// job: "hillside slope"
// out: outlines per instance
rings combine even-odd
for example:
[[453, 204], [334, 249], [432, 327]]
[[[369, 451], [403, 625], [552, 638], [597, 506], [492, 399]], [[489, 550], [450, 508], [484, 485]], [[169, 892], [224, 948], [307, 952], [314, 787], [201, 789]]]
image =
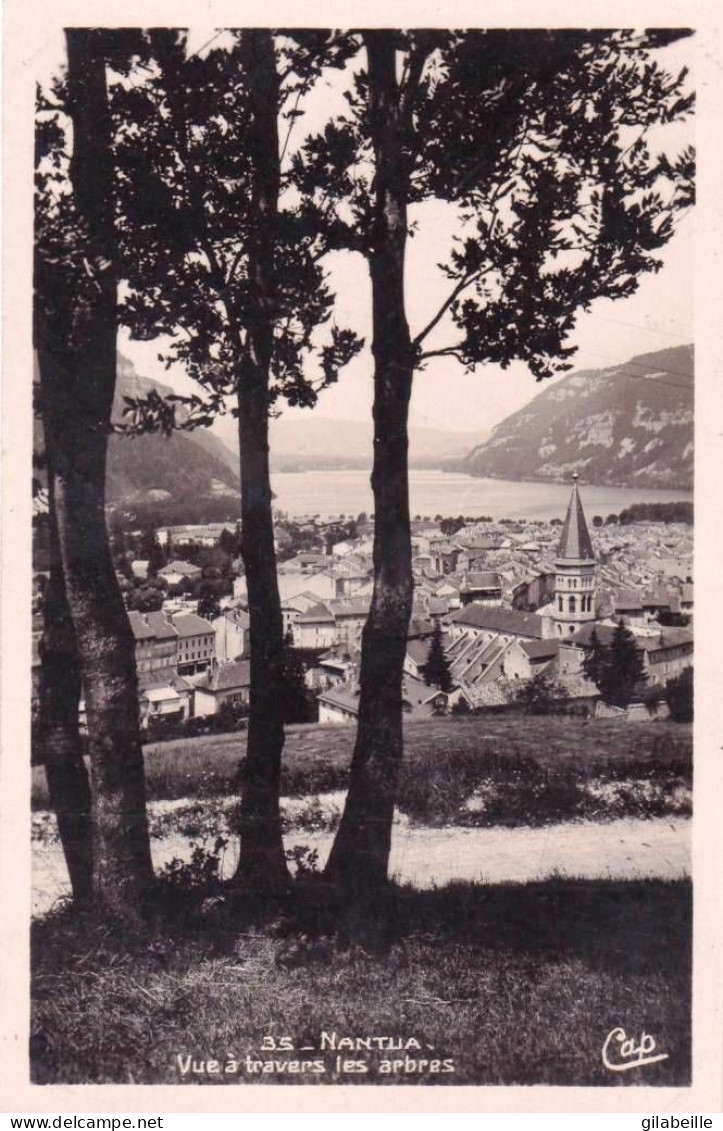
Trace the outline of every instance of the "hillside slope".
[[489, 439], [476, 447], [458, 467], [470, 474], [512, 479], [535, 479], [564, 480], [576, 471], [583, 483], [635, 487], [692, 489], [694, 454], [694, 414], [693, 345], [687, 345], [640, 355], [621, 365], [576, 372], [556, 383], [495, 427]]
[[[116, 435], [110, 441], [108, 468], [110, 500], [127, 497], [139, 491], [158, 490], [169, 491], [174, 498], [181, 498], [188, 494], [202, 495], [238, 490], [238, 458], [207, 428], [199, 428], [186, 432], [176, 432], [170, 437], [154, 434], [135, 437]], [[174, 391], [171, 387], [140, 375], [131, 361], [119, 353], [113, 419], [119, 423], [123, 422], [124, 397], [141, 397], [154, 390], [164, 397]]]
[[[175, 432], [169, 438], [157, 433], [135, 436], [115, 434], [110, 437], [107, 466], [107, 502], [152, 502], [169, 498], [175, 502], [195, 504], [200, 498], [238, 497], [238, 458], [206, 428], [189, 432]], [[114, 422], [123, 422], [123, 396], [141, 397], [153, 388], [163, 395], [172, 392], [170, 388], [140, 376], [131, 362], [118, 354], [118, 374], [113, 413]], [[35, 416], [33, 429], [34, 451], [40, 455], [44, 447], [42, 420]], [[33, 474], [42, 488], [45, 484], [44, 471], [37, 468]]]

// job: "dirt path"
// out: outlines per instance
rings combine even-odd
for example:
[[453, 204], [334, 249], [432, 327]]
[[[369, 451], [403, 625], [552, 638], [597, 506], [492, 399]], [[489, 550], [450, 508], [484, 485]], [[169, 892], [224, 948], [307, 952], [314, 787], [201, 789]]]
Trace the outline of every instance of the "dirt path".
[[[536, 881], [555, 875], [584, 878], [637, 879], [649, 877], [675, 879], [691, 875], [691, 822], [688, 818], [670, 817], [645, 820], [629, 818], [605, 822], [580, 821], [539, 828], [441, 829], [417, 828], [400, 819], [395, 823], [390, 872], [397, 879], [423, 889], [455, 880], [495, 883]], [[33, 915], [44, 915], [57, 901], [68, 896], [67, 875], [59, 843], [47, 839], [33, 845]], [[152, 841], [154, 865], [158, 869], [175, 856], [186, 860], [190, 854], [189, 839], [174, 834]], [[305, 846], [318, 852], [318, 866], [323, 868], [334, 834], [298, 831], [285, 836], [287, 848]], [[224, 874], [229, 874], [236, 865], [235, 852], [229, 849], [224, 860]]]

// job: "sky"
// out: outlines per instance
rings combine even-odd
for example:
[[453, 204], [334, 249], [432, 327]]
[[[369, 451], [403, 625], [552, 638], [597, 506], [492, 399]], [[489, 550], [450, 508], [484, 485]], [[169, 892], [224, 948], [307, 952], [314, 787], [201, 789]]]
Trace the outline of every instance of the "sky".
[[[597, 300], [589, 312], [580, 314], [570, 342], [578, 348], [572, 360], [576, 369], [602, 368], [648, 352], [693, 341], [693, 214], [688, 212], [662, 256], [663, 266], [658, 273], [644, 276], [635, 295], [623, 301]], [[455, 431], [485, 433], [511, 413], [518, 410], [550, 383], [537, 383], [524, 364], [517, 363], [504, 370], [490, 364], [467, 375], [453, 358], [436, 358], [415, 376], [409, 424]], [[337, 296], [334, 316], [338, 325], [349, 325], [366, 338], [367, 348], [343, 371], [338, 384], [321, 392], [315, 415], [329, 419], [368, 420], [372, 401], [372, 368], [369, 350], [371, 297], [367, 265], [360, 255], [339, 252], [326, 260], [330, 284]], [[410, 218], [419, 224], [415, 238], [408, 241], [406, 284], [409, 321], [412, 335], [425, 324], [448, 294], [449, 285], [436, 266], [448, 257], [455, 225], [451, 208], [431, 201], [410, 210]], [[159, 342], [131, 342], [122, 334], [120, 348], [144, 376], [155, 377], [185, 393], [192, 385], [181, 370], [167, 370], [158, 360]], [[296, 131], [311, 132], [344, 106], [343, 91], [348, 81], [335, 74], [318, 85], [303, 107], [307, 114]], [[50, 73], [64, 56], [62, 38], [49, 39], [33, 62], [40, 77]], [[668, 48], [659, 56], [671, 70], [691, 64], [694, 41], [692, 37]], [[198, 26], [190, 29], [189, 51], [200, 50], [212, 39], [216, 48], [224, 42], [213, 27]], [[664, 146], [673, 151], [692, 141], [693, 124], [671, 126]], [[442, 345], [452, 340], [441, 323], [434, 345]], [[284, 409], [288, 418], [310, 410]]]

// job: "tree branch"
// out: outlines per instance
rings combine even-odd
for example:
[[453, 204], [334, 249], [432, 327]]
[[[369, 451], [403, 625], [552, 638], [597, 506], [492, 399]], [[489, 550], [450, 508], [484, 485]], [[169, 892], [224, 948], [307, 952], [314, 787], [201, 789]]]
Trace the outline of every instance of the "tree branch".
[[419, 347], [425, 339], [439, 323], [456, 299], [466, 287], [484, 277], [492, 268], [488, 268], [484, 270], [478, 270], [462, 279], [455, 287], [434, 316], [413, 340], [411, 345], [415, 348]]
[[281, 150], [280, 157], [280, 164], [283, 162], [297, 117], [298, 106], [303, 92], [303, 87], [300, 87], [297, 93], [296, 99], [292, 110], [286, 137]]
[[463, 367], [467, 368], [467, 363], [464, 359], [460, 351], [461, 347], [448, 347], [423, 353], [419, 357], [419, 361], [422, 362], [435, 357], [454, 357]]

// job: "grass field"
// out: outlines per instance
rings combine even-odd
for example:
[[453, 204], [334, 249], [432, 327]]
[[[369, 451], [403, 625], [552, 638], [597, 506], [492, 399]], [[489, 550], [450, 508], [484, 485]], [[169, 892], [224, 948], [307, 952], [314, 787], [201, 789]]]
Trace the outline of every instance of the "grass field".
[[[510, 823], [553, 820], [596, 815], [595, 803], [583, 788], [593, 780], [619, 783], [609, 815], [667, 813], [677, 790], [691, 785], [692, 761], [692, 727], [670, 723], [627, 723], [616, 720], [583, 721], [563, 718], [477, 717], [409, 722], [405, 729], [405, 758], [399, 789], [399, 808], [414, 820], [435, 825], [460, 820], [459, 807], [480, 788], [487, 796], [484, 819], [469, 811], [464, 822]], [[210, 798], [234, 796], [238, 790], [238, 766], [244, 751], [245, 734], [231, 734], [170, 742], [144, 748], [148, 799]], [[282, 793], [286, 796], [303, 796], [347, 788], [355, 728], [308, 725], [288, 728], [282, 775]], [[42, 767], [33, 770], [33, 807], [47, 808], [47, 790]], [[631, 783], [650, 783], [645, 795], [631, 788]]]
[[[295, 887], [286, 904], [266, 913], [216, 903], [204, 913], [203, 894], [165, 903], [161, 884], [158, 921], [145, 938], [129, 939], [88, 917], [57, 911], [33, 923], [32, 1073], [35, 1083], [268, 1083], [684, 1085], [690, 1080], [691, 889], [688, 882], [553, 879], [525, 884], [460, 884], [424, 891], [391, 886], [379, 903], [340, 920], [329, 917], [318, 877]], [[599, 786], [625, 812], [651, 816], [657, 799], [667, 805], [691, 780], [691, 727], [677, 725], [507, 717], [432, 720], [408, 724], [398, 806], [419, 824], [470, 823], [532, 824], [589, 815]], [[149, 797], [156, 801], [188, 798], [214, 814], [214, 800], [234, 796], [244, 736], [226, 735], [163, 744], [144, 750]], [[354, 728], [308, 726], [288, 728], [282, 790], [289, 799], [346, 788]], [[642, 1026], [668, 1059], [621, 1074], [605, 1070], [600, 1054], [606, 1035], [617, 1026], [639, 1040]], [[342, 1058], [360, 1062], [366, 1071], [344, 1072], [333, 1050], [319, 1050], [323, 1031], [353, 1038], [377, 1035], [419, 1042], [411, 1051], [342, 1051]], [[42, 770], [35, 770], [32, 801], [37, 809], [47, 804]], [[268, 1038], [281, 1039], [314, 1052], [270, 1051]], [[485, 793], [484, 813], [461, 803]], [[304, 1073], [287, 1068], [305, 1058], [317, 1067]], [[193, 1071], [216, 1059], [228, 1072]]]
[[[684, 1085], [690, 1080], [689, 1032], [691, 891], [688, 883], [555, 881], [493, 887], [461, 885], [424, 893], [392, 887], [383, 903], [326, 934], [305, 927], [304, 913], [251, 922], [160, 931], [151, 939], [129, 941], [90, 921], [57, 914], [35, 923], [31, 1056], [35, 1083], [296, 1083]], [[669, 1059], [619, 1074], [604, 1069], [600, 1054], [606, 1035], [618, 1025], [638, 1039], [643, 1025]], [[343, 1056], [365, 1064], [366, 1073], [341, 1073], [333, 1051], [319, 1051], [322, 1031], [353, 1037], [381, 1035], [418, 1041], [422, 1050], [345, 1052]], [[266, 1063], [314, 1058], [326, 1071], [301, 1074], [250, 1072], [245, 1058]], [[231, 1070], [219, 1075], [179, 1071], [187, 1056], [199, 1064], [214, 1058]], [[292, 1047], [311, 1046], [316, 1052], [262, 1052], [264, 1037], [289, 1037]], [[454, 1065], [448, 1073], [419, 1067], [420, 1059]], [[384, 1073], [383, 1060], [401, 1063], [396, 1073]]]

